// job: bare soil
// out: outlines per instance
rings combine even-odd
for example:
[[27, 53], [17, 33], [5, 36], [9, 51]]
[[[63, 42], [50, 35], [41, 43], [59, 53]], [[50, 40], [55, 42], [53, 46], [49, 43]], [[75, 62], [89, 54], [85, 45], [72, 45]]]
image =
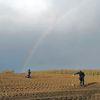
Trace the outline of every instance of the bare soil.
[[[78, 75], [77, 75], [72, 78], [72, 75], [62, 74], [49, 74], [41, 75], [31, 74], [31, 78], [27, 78], [25, 74], [20, 74], [4, 73], [0, 73], [0, 100], [100, 100], [100, 76], [85, 76], [85, 86], [79, 86], [79, 82]], [[75, 85], [72, 85], [73, 84]]]

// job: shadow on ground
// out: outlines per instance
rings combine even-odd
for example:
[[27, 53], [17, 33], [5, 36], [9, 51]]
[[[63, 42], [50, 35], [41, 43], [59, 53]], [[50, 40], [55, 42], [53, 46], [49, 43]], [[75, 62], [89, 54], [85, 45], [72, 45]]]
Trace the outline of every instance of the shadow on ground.
[[88, 86], [98, 83], [96, 82], [91, 82], [93, 83], [89, 83], [84, 86]]

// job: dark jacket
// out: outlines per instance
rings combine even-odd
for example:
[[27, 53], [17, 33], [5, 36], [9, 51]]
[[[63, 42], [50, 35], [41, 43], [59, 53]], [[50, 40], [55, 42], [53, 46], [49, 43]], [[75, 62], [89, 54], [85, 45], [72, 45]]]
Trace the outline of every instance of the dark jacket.
[[31, 72], [29, 69], [28, 72], [29, 77]]
[[81, 71], [76, 73], [73, 75], [79, 74], [79, 76], [84, 78], [85, 76], [84, 72]]

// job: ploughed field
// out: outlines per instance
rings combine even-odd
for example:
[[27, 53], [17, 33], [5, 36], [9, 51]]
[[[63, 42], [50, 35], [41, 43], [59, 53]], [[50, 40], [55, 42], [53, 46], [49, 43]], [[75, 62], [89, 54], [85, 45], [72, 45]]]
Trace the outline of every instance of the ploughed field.
[[[27, 78], [26, 75], [27, 74], [22, 74], [4, 73], [0, 73], [0, 100], [100, 100], [100, 76], [85, 76], [85, 86], [79, 86], [79, 82], [78, 75], [75, 75], [72, 79], [72, 75], [64, 74], [44, 74], [46, 75], [31, 74], [31, 78]], [[74, 86], [72, 86], [72, 84], [76, 85]], [[73, 79], [73, 83], [72, 82]]]

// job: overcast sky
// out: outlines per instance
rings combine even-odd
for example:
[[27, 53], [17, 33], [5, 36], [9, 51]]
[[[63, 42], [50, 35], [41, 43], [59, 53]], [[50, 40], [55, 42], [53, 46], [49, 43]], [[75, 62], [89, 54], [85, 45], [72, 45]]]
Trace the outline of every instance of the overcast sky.
[[100, 0], [0, 0], [0, 71], [4, 70], [9, 69], [9, 70], [14, 69], [16, 73], [20, 73], [24, 65], [29, 54], [32, 50], [40, 38], [41, 38], [41, 39], [27, 64], [23, 72], [30, 68], [32, 71], [39, 70], [63, 69], [99, 69], [100, 67], [100, 13]]

